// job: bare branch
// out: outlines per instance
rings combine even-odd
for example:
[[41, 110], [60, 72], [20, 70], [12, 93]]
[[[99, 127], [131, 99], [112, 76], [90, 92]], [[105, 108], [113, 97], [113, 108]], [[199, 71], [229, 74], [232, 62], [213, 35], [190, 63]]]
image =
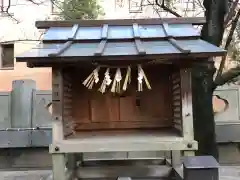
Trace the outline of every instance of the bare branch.
[[[30, 2], [36, 5], [40, 5], [44, 3], [44, 1], [40, 2], [36, 2], [33, 0], [27, 0]], [[11, 1], [12, 0], [10, 0], [10, 1]]]
[[[10, 14], [10, 13], [9, 11], [12, 5], [11, 0], [8, 0], [8, 2], [6, 6], [4, 6], [4, 2], [6, 2], [2, 0], [1, 9], [1, 13], [5, 14], [6, 16], [12, 19], [18, 23], [20, 23], [20, 22], [16, 17], [15, 19], [14, 15]], [[36, 5], [40, 5], [47, 1], [44, 1], [36, 2], [35, 0], [26, 0]]]
[[165, 2], [164, 4], [165, 0], [162, 0], [162, 2], [163, 3], [159, 4], [158, 0], [155, 0], [156, 5], [160, 7], [164, 10], [176, 16], [177, 17], [181, 17], [181, 15], [167, 7], [166, 5], [165, 7]]
[[219, 86], [224, 85], [224, 84], [229, 82], [233, 79], [239, 76], [240, 74], [240, 66], [239, 66], [232, 68], [228, 70], [228, 71], [224, 73], [214, 81], [213, 90], [214, 90]]
[[203, 9], [205, 9], [201, 1], [200, 0], [196, 0], [196, 3]]
[[237, 0], [232, 3], [228, 13], [225, 19], [224, 23], [224, 27], [226, 27], [231, 20], [235, 15], [235, 11], [238, 5], [239, 0]]
[[[232, 40], [234, 32], [236, 28], [238, 20], [240, 16], [240, 9], [239, 9], [237, 14], [232, 22], [233, 22], [228, 36], [225, 46], [225, 48], [227, 51]], [[225, 64], [226, 60], [226, 56], [225, 55], [221, 61], [215, 80], [216, 81], [219, 79], [217, 78], [222, 78], [220, 77], [223, 71]]]

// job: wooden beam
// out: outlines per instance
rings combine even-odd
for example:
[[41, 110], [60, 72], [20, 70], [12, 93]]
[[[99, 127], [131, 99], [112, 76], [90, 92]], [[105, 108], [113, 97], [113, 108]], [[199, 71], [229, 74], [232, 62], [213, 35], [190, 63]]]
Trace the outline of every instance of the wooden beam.
[[53, 166], [52, 168], [53, 176], [53, 180], [69, 180], [69, 178], [67, 178], [65, 171], [65, 159], [64, 154], [55, 154], [53, 155], [52, 156], [52, 162]]
[[[122, 141], [116, 140], [108, 141], [108, 139], [106, 138], [98, 138], [98, 140], [91, 140], [85, 141], [87, 140], [81, 140], [84, 138], [74, 139], [64, 140], [56, 142], [53, 142], [49, 149], [50, 153], [70, 153], [93, 152], [120, 152], [141, 151], [157, 151], [160, 149], [164, 151], [177, 150], [197, 150], [198, 146], [197, 142], [193, 140], [188, 140], [190, 141], [184, 140], [172, 140], [175, 138], [162, 138], [162, 140], [157, 139], [150, 139], [152, 138], [142, 141], [137, 141], [141, 138], [126, 138], [125, 136], [126, 141]], [[191, 147], [188, 146], [188, 144], [191, 144]], [[104, 143], [104, 142], [108, 142], [109, 143]]]
[[[96, 62], [107, 61], [118, 61], [124, 62], [121, 60], [128, 61], [134, 61], [135, 63], [139, 62], [146, 62], [146, 60], [152, 61], [152, 60], [157, 58], [158, 62], [170, 64], [173, 63], [191, 62], [196, 62], [199, 60], [197, 59], [212, 57], [223, 56], [227, 53], [224, 51], [222, 52], [212, 52], [206, 53], [208, 52], [200, 53], [194, 53], [186, 54], [182, 53], [176, 54], [170, 54], [148, 55], [144, 56], [134, 55], [112, 56], [97, 56]], [[92, 56], [80, 56], [56, 57], [50, 56], [52, 57], [43, 57], [45, 56], [37, 57], [25, 57], [21, 56], [23, 57], [16, 57], [16, 61], [19, 62], [27, 62], [31, 63], [32, 67], [50, 67], [63, 64], [65, 65], [68, 64], [73, 64], [79, 62], [83, 63], [82, 64], [82, 65], [89, 66], [90, 62], [92, 62], [93, 58]], [[202, 60], [201, 63], [203, 63]]]
[[57, 56], [58, 56], [60, 55], [70, 47], [73, 43], [73, 41], [75, 38], [79, 28], [79, 25], [78, 24], [74, 24], [71, 31], [71, 35], [69, 36], [68, 41], [63, 44], [64, 45], [60, 47], [62, 48], [56, 49], [58, 50], [54, 53], [52, 53], [48, 54], [49, 57], [54, 56], [52, 57]]
[[101, 41], [98, 46], [95, 53], [94, 52], [94, 56], [101, 56], [104, 51], [107, 41], [108, 33], [108, 24], [104, 24], [102, 28], [101, 37]]
[[56, 52], [48, 54], [49, 57], [55, 57], [60, 55], [70, 47], [73, 43], [73, 41], [68, 41], [64, 43], [60, 48], [56, 50]]
[[62, 103], [63, 103], [62, 99], [63, 91], [62, 93], [63, 82], [62, 77], [62, 73], [61, 69], [56, 68], [52, 68], [52, 109], [53, 113], [52, 130], [52, 142], [58, 141], [59, 140], [63, 140], [64, 137], [63, 132], [63, 123], [62, 118], [63, 108]]
[[113, 25], [117, 25], [121, 26], [126, 25], [131, 25], [135, 23], [143, 25], [153, 25], [165, 23], [172, 24], [186, 24], [201, 25], [206, 23], [206, 21], [204, 17], [193, 17], [189, 18], [161, 18], [163, 19], [158, 18], [140, 19], [116, 19], [96, 20], [79, 20], [59, 21], [36, 21], [35, 26], [39, 29], [46, 29], [52, 27], [70, 27], [74, 25], [74, 24], [78, 24], [82, 26], [101, 26], [104, 24]]
[[67, 39], [70, 40], [74, 40], [77, 34], [79, 27], [79, 25], [78, 24], [74, 24], [71, 31], [71, 36]]
[[136, 47], [137, 50], [139, 55], [145, 55], [146, 53], [146, 52], [142, 44], [141, 39], [140, 33], [139, 31], [139, 27], [137, 23], [133, 23], [132, 27], [133, 31], [133, 34]]
[[181, 52], [184, 53], [191, 53], [191, 50], [187, 49], [185, 49], [182, 47], [181, 46], [176, 39], [175, 40], [169, 31], [168, 25], [167, 23], [163, 23], [162, 25], [164, 33], [170, 44], [171, 44], [177, 49]]
[[149, 157], [146, 159], [141, 157], [137, 158], [133, 159], [135, 158], [128, 157], [128, 159], [116, 159], [114, 156], [113, 158], [115, 159], [110, 160], [92, 159], [88, 160], [84, 160], [83, 164], [85, 167], [88, 166], [121, 166], [146, 165], [165, 165], [165, 160], [162, 158], [149, 158]]
[[108, 24], [104, 24], [102, 28], [101, 37], [102, 40], [107, 40], [108, 36]]

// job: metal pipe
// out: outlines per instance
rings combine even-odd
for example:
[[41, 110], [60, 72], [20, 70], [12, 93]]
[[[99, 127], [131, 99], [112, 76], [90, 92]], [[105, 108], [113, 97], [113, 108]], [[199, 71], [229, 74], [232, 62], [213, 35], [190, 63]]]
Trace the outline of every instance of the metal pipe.
[[0, 131], [31, 131], [46, 130], [50, 130], [53, 128], [49, 127], [35, 127], [33, 128], [10, 128], [0, 129]]

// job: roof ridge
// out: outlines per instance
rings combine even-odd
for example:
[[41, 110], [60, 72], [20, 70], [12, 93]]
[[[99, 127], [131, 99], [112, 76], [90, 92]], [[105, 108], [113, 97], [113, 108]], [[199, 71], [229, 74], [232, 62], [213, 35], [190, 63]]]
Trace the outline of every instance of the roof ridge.
[[205, 23], [206, 23], [206, 21], [205, 17], [191, 17], [185, 18], [187, 17], [182, 17], [180, 18], [158, 18], [138, 19], [114, 19], [94, 20], [75, 20], [55, 21], [36, 21], [35, 26], [39, 29], [47, 29], [51, 27], [71, 27], [76, 24], [83, 26], [102, 26], [103, 24], [114, 25], [124, 26], [125, 25], [131, 25], [135, 23], [142, 25], [154, 25], [166, 23], [171, 24], [186, 24], [201, 25]]

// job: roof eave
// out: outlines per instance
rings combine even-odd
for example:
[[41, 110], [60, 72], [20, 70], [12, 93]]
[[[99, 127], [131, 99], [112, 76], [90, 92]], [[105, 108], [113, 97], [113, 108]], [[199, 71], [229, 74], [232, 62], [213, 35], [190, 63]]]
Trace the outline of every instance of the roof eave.
[[102, 26], [103, 24], [114, 25], [124, 26], [125, 25], [131, 25], [135, 23], [143, 25], [154, 25], [166, 23], [171, 24], [187, 24], [198, 25], [202, 25], [206, 23], [206, 18], [204, 17], [190, 17], [186, 18], [185, 17], [181, 18], [158, 18], [138, 19], [114, 19], [94, 20], [75, 20], [55, 21], [36, 21], [35, 26], [39, 29], [47, 29], [51, 27], [71, 27], [76, 24], [83, 26]]
[[73, 57], [68, 56], [66, 57], [59, 56], [57, 57], [16, 57], [16, 61], [19, 62], [26, 62], [32, 65], [32, 67], [51, 67], [55, 64], [63, 64], [76, 63], [80, 62], [84, 64], [92, 64], [89, 62], [97, 62], [109, 60], [114, 61], [123, 61], [122, 58], [125, 61], [133, 61], [137, 59], [139, 61], [149, 61], [158, 59], [161, 60], [160, 62], [171, 64], [185, 60], [185, 61], [190, 60], [192, 61], [200, 59], [206, 59], [213, 57], [225, 56], [226, 55], [226, 51], [225, 50], [218, 52], [204, 52], [186, 54], [182, 53], [174, 54], [165, 54], [147, 55], [115, 56], [104, 56], [94, 57], [94, 60], [92, 56], [80, 57], [79, 56]]

